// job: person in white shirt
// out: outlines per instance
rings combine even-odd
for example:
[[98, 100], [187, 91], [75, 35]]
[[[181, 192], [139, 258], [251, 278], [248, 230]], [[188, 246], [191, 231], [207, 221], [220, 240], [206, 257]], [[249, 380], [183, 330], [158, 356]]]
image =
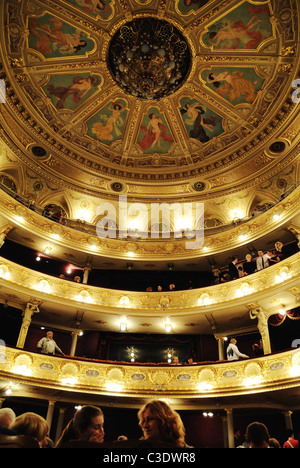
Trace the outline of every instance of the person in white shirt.
[[59, 348], [53, 338], [53, 331], [49, 331], [46, 333], [46, 337], [42, 338], [37, 344], [37, 348], [40, 349], [42, 354], [52, 354], [52, 355], [57, 351], [62, 354], [64, 355], [63, 351]]
[[270, 257], [268, 254], [263, 254], [265, 253], [261, 250], [258, 250], [258, 256], [256, 260], [256, 266], [258, 271], [263, 270], [263, 269], [268, 267], [269, 265], [269, 261], [268, 261]]
[[227, 359], [228, 361], [239, 360], [239, 358], [248, 358], [250, 357], [240, 352], [236, 344], [237, 343], [236, 339], [232, 338], [228, 347], [227, 348]]

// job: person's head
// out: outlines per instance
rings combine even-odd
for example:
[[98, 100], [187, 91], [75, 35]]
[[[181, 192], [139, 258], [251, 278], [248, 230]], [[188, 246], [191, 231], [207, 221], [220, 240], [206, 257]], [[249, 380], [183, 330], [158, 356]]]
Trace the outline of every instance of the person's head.
[[13, 424], [16, 418], [15, 412], [10, 408], [1, 408], [0, 411], [0, 426], [8, 428]]
[[246, 257], [246, 259], [249, 263], [252, 259], [251, 254], [247, 254]]
[[258, 255], [259, 257], [263, 257], [264, 253], [262, 250], [258, 250]]
[[48, 424], [44, 418], [37, 414], [32, 412], [27, 412], [15, 418], [15, 422], [9, 428], [21, 435], [26, 435], [31, 436], [37, 439], [40, 444], [42, 444], [48, 435], [49, 429]]
[[177, 364], [175, 365], [179, 364], [179, 360], [178, 356], [174, 356], [173, 359], [173, 364]]
[[230, 343], [231, 343], [235, 345], [237, 344], [237, 340], [235, 338], [231, 338]]
[[162, 287], [160, 284], [157, 288], [157, 291], [160, 292], [162, 291]]
[[46, 334], [46, 336], [48, 339], [52, 339], [53, 337], [53, 332], [52, 331], [48, 331]]
[[232, 259], [232, 261], [235, 265], [238, 261], [238, 257], [237, 256], [233, 256]]
[[287, 438], [294, 438], [294, 433], [293, 429], [288, 429], [287, 432]]
[[100, 443], [104, 441], [104, 416], [102, 410], [98, 407], [86, 405], [77, 411], [74, 418], [74, 428], [78, 435], [78, 439], [84, 441], [91, 441], [100, 442]]
[[143, 430], [144, 439], [158, 439], [163, 442], [174, 443], [179, 446], [184, 446], [185, 430], [181, 418], [177, 412], [173, 410], [168, 404], [160, 400], [155, 400], [146, 404], [139, 410], [138, 414], [139, 424]]
[[249, 424], [247, 428], [246, 434], [246, 438], [250, 445], [250, 448], [268, 448], [268, 444], [270, 436], [267, 428], [263, 423], [257, 422], [252, 422], [254, 423]]
[[173, 283], [169, 285], [169, 290], [171, 290], [171, 291], [175, 289], [175, 284]]

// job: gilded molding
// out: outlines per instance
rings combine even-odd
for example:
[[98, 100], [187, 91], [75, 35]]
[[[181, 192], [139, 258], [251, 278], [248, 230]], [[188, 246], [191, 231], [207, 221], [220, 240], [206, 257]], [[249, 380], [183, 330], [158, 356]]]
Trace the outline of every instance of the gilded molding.
[[60, 391], [113, 396], [150, 398], [155, 397], [186, 399], [198, 399], [244, 395], [296, 387], [300, 385], [300, 353], [299, 349], [255, 359], [205, 365], [182, 366], [162, 365], [150, 365], [115, 363], [109, 362], [105, 363], [86, 359], [72, 359], [43, 355], [1, 346], [0, 350], [2, 358], [0, 362], [0, 377], [13, 382], [18, 381], [33, 387], [39, 387]]
[[195, 314], [213, 312], [217, 315], [218, 311], [226, 312], [230, 315], [233, 307], [239, 305], [246, 310], [256, 308], [248, 305], [252, 300], [256, 303], [262, 300], [269, 303], [270, 310], [268, 314], [277, 313], [276, 307], [271, 309], [274, 294], [287, 292], [290, 294], [299, 289], [300, 267], [300, 252], [265, 270], [260, 271], [246, 278], [242, 278], [225, 284], [221, 284], [199, 289], [158, 293], [131, 292], [101, 288], [80, 283], [70, 282], [31, 270], [0, 257], [0, 285], [22, 293], [42, 301], [47, 299], [47, 302], [67, 304], [75, 308], [84, 306], [87, 310], [97, 313], [130, 314], [145, 316], [145, 310], [151, 311], [151, 315], [158, 317], [170, 314], [174, 317], [190, 313]]

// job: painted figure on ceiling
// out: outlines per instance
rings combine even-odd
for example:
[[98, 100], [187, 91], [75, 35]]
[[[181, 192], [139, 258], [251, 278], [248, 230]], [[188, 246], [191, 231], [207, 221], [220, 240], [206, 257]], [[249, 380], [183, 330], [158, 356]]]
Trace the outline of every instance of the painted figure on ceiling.
[[124, 124], [124, 120], [121, 114], [122, 114], [125, 109], [120, 102], [115, 102], [107, 108], [110, 114], [104, 113], [101, 114], [97, 117], [103, 121], [101, 122], [97, 122], [93, 124], [92, 128], [92, 132], [96, 135], [99, 140], [112, 141], [121, 137], [123, 129]]
[[[54, 96], [58, 99], [56, 103], [56, 108], [61, 109], [65, 107], [65, 102], [68, 97], [72, 95], [72, 104], [78, 105], [91, 89], [99, 85], [100, 79], [99, 77], [87, 76], [89, 77], [79, 76], [74, 76], [71, 85], [67, 86], [54, 86], [53, 84], [49, 84], [47, 87], [49, 94]], [[67, 109], [71, 106], [66, 106]]]
[[169, 143], [174, 141], [173, 137], [167, 133], [167, 129], [159, 115], [156, 115], [153, 111], [148, 115], [149, 121], [146, 128], [143, 124], [140, 131], [145, 134], [138, 144], [143, 150], [152, 149], [156, 148], [160, 150], [162, 142], [169, 142]]
[[[87, 46], [87, 38], [85, 34], [69, 25], [65, 25], [59, 18], [48, 15], [44, 15], [43, 20], [35, 18], [31, 18], [29, 21], [29, 29], [31, 37], [29, 35], [29, 46], [35, 49], [45, 56], [58, 56], [71, 55], [82, 52], [84, 53]], [[37, 39], [34, 42], [33, 37]]]
[[198, 140], [202, 143], [208, 142], [213, 135], [208, 135], [207, 132], [213, 132], [215, 126], [220, 122], [220, 118], [216, 116], [209, 116], [203, 117], [206, 112], [201, 105], [197, 102], [192, 103], [190, 102], [186, 102], [183, 108], [180, 109], [181, 114], [185, 117], [184, 122], [187, 128], [190, 137]]
[[[207, 83], [213, 83], [217, 93], [223, 97], [228, 94], [230, 101], [232, 101], [244, 94], [246, 101], [252, 103], [256, 99], [257, 95], [255, 88], [256, 83], [244, 77], [244, 73], [238, 71], [231, 73], [225, 72], [217, 74], [211, 73], [208, 77]], [[224, 83], [222, 86], [222, 81]]]
[[270, 21], [270, 11], [268, 6], [257, 6], [246, 2], [226, 15], [208, 28], [208, 32], [203, 35], [203, 40], [206, 45], [211, 46], [215, 49], [255, 49], [267, 38], [272, 37], [273, 33]]

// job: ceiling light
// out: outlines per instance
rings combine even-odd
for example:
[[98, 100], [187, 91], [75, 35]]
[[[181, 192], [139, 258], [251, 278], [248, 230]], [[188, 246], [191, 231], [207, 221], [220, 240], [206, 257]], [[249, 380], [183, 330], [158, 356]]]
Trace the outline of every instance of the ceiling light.
[[123, 315], [120, 318], [120, 330], [123, 332], [127, 331], [127, 327], [128, 325], [127, 320], [127, 316]]
[[110, 382], [106, 384], [106, 389], [109, 391], [115, 392], [119, 392], [122, 391], [123, 387], [123, 385], [122, 385], [114, 382]]
[[169, 317], [168, 317], [163, 320], [164, 326], [166, 333], [171, 333], [172, 331], [172, 324]]

